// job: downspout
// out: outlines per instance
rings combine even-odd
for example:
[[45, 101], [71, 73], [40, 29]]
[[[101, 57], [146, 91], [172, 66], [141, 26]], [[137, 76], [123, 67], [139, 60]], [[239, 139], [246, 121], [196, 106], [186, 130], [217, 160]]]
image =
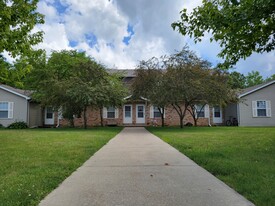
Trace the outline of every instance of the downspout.
[[209, 115], [208, 113], [208, 126], [211, 127], [212, 127], [210, 117], [211, 119], [211, 115], [209, 114], [211, 114], [210, 110], [210, 106], [208, 106], [209, 110], [208, 108]]
[[30, 124], [29, 120], [30, 122], [30, 118], [29, 115], [30, 117], [29, 110], [29, 105], [30, 103], [28, 99], [27, 102], [27, 123], [30, 128]]
[[60, 126], [59, 115], [58, 115], [56, 128], [58, 128]]
[[210, 115], [209, 114], [208, 121], [208, 126], [211, 127], [212, 127], [210, 119]]
[[60, 108], [57, 112], [57, 123], [56, 127], [57, 129], [60, 125], [60, 115], [61, 117], [60, 112], [61, 114]]

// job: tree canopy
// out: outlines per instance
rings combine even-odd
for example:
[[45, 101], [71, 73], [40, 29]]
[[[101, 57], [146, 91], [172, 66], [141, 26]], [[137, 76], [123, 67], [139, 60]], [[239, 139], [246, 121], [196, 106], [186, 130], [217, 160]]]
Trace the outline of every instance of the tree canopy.
[[23, 54], [27, 54], [32, 50], [31, 46], [37, 44], [42, 41], [43, 36], [43, 32], [40, 31], [36, 32], [31, 32], [35, 25], [44, 23], [43, 15], [36, 11], [37, 7], [38, 0], [0, 0], [0, 53], [7, 51], [10, 55], [14, 57]]
[[[165, 107], [169, 105], [172, 106], [179, 116], [180, 126], [183, 127], [183, 120], [187, 113], [190, 112], [196, 125], [197, 116], [195, 109], [195, 104], [199, 104], [206, 105], [204, 104], [221, 105], [225, 104], [229, 101], [230, 95], [229, 89], [227, 82], [227, 75], [223, 71], [216, 69], [210, 69], [210, 63], [196, 56], [194, 52], [190, 51], [188, 47], [184, 47], [183, 50], [172, 55], [168, 56], [164, 56], [159, 59], [155, 58], [149, 59], [151, 60], [141, 62], [137, 71], [137, 76], [133, 84], [133, 88], [134, 94], [148, 98], [151, 104], [158, 107], [160, 111]], [[162, 123], [164, 126], [163, 119], [163, 112], [162, 115]]]
[[229, 86], [233, 89], [242, 89], [260, 84], [273, 80], [275, 80], [275, 74], [274, 74], [270, 76], [265, 79], [264, 78], [260, 73], [261, 72], [252, 70], [251, 72], [248, 72], [247, 76], [236, 71], [234, 71], [230, 73], [228, 73], [228, 78], [229, 78], [228, 82]]
[[136, 98], [144, 97], [148, 98], [151, 104], [157, 107], [160, 113], [162, 121], [162, 126], [164, 126], [164, 110], [168, 103], [165, 92], [164, 77], [163, 79], [164, 72], [161, 68], [161, 61], [156, 58], [152, 58], [147, 61], [141, 61], [137, 68], [136, 72], [137, 76], [134, 81], [131, 87], [132, 92], [135, 99]]
[[86, 111], [89, 106], [100, 108], [103, 106], [102, 105], [106, 106], [110, 105], [115, 106], [119, 105], [123, 100], [125, 90], [119, 78], [113, 75], [108, 74], [104, 66], [98, 63], [86, 55], [85, 52], [69, 51], [64, 50], [60, 52], [54, 51], [47, 62], [41, 63], [35, 67], [29, 75], [29, 86], [35, 91], [33, 97], [43, 105], [47, 106], [51, 106], [55, 108], [55, 110], [62, 108], [62, 112], [68, 120], [69, 119], [73, 127], [73, 122], [74, 116], [82, 116], [84, 120], [84, 127], [87, 127]]
[[195, 42], [201, 41], [207, 31], [212, 34], [210, 41], [217, 41], [220, 45], [222, 49], [219, 56], [225, 59], [224, 63], [222, 64], [223, 68], [227, 68], [235, 64], [238, 60], [242, 58], [244, 59], [249, 56], [254, 52], [260, 53], [273, 51], [275, 47], [275, 0], [241, 0], [243, 1], [235, 0], [203, 0], [202, 5], [197, 7], [189, 14], [186, 8], [181, 11], [181, 18], [179, 21], [172, 23], [173, 29], [177, 29], [181, 34], [191, 36], [189, 37], [194, 37]]

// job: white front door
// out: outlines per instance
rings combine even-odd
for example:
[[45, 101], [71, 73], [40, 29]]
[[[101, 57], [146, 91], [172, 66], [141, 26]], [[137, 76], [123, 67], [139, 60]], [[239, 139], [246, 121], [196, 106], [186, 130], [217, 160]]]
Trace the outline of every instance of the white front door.
[[221, 120], [223, 120], [222, 115], [222, 110], [220, 106], [214, 106], [213, 109], [213, 123], [220, 123], [224, 122]]
[[127, 124], [131, 124], [132, 122], [132, 105], [124, 105], [123, 116], [123, 123]]
[[45, 125], [54, 125], [54, 112], [52, 108], [53, 107], [46, 107], [45, 110]]
[[140, 123], [144, 124], [145, 122], [145, 105], [137, 104], [136, 107], [136, 123]]

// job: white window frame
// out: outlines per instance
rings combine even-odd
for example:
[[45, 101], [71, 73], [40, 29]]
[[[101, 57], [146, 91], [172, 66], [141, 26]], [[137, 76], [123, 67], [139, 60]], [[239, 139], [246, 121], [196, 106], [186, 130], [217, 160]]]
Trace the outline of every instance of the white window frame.
[[[114, 119], [118, 118], [118, 108], [111, 106], [109, 107], [104, 107], [103, 110], [103, 118], [108, 119]], [[114, 112], [114, 117], [109, 117], [109, 114], [112, 112]], [[112, 111], [109, 110], [112, 109]]]
[[[269, 100], [254, 100], [256, 101], [252, 101], [252, 116], [254, 117], [258, 117], [262, 118], [271, 117], [271, 101]], [[259, 116], [258, 111], [260, 109], [265, 109], [266, 113], [266, 115], [264, 116], [260, 115], [262, 116]], [[265, 108], [262, 108], [258, 107], [258, 102], [265, 102]]]
[[198, 114], [197, 112], [199, 105], [201, 107], [204, 105], [200, 104], [196, 104], [198, 105], [195, 105], [195, 117], [198, 118], [209, 118], [209, 105], [207, 104], [205, 104], [202, 111], [205, 112], [202, 114], [205, 114], [201, 117], [198, 117], [197, 114]]
[[[195, 113], [197, 118], [205, 118], [205, 106], [202, 108], [203, 105], [202, 104], [198, 104], [196, 105], [195, 106]], [[203, 113], [203, 116], [198, 116], [198, 114], [202, 115]]]
[[1, 119], [13, 119], [13, 112], [14, 102], [1, 101], [0, 103], [4, 103], [8, 104], [8, 110], [4, 110], [4, 109], [0, 111], [7, 111], [8, 112], [8, 116], [3, 118], [0, 118]]
[[[158, 111], [160, 113], [157, 106], [153, 106], [153, 104], [150, 108], [150, 118], [161, 118], [161, 113], [159, 117], [157, 117], [155, 116], [155, 112]], [[164, 119], [165, 117], [165, 110], [164, 108], [164, 112], [162, 107], [161, 110], [163, 111]]]

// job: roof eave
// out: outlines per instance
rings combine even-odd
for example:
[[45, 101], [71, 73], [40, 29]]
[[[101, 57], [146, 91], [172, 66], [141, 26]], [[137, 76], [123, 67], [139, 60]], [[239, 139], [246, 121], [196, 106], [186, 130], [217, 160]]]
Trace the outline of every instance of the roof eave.
[[0, 88], [11, 93], [26, 99], [26, 100], [30, 100], [31, 98], [27, 96], [14, 91], [4, 87], [0, 85]]
[[238, 96], [238, 98], [241, 98], [254, 92], [266, 87], [274, 83], [275, 83], [275, 80], [272, 81], [267, 83], [263, 85], [252, 90]]

